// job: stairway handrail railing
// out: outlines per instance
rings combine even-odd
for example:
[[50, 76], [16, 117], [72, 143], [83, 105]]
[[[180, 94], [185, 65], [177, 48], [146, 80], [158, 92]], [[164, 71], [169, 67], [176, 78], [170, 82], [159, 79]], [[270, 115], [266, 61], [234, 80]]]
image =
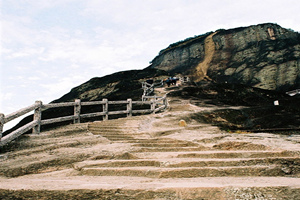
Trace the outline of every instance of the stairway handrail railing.
[[143, 96], [148, 96], [154, 92], [154, 88], [158, 86], [162, 86], [163, 84], [163, 80], [162, 80], [158, 83], [153, 83], [151, 84], [146, 82], [142, 82], [142, 88], [144, 91], [142, 96], [145, 97]]
[[293, 96], [297, 94], [300, 94], [300, 89], [297, 89], [290, 91], [287, 92], [285, 93], [291, 96]]
[[[7, 115], [0, 113], [0, 147], [2, 147], [23, 134], [31, 130], [33, 134], [39, 134], [41, 126], [44, 125], [73, 120], [73, 123], [80, 123], [80, 119], [84, 118], [88, 118], [102, 116], [103, 120], [108, 120], [108, 116], [111, 115], [126, 114], [128, 118], [134, 114], [141, 114], [154, 113], [158, 112], [167, 108], [167, 99], [166, 95], [162, 97], [157, 97], [153, 98], [148, 101], [132, 101], [132, 99], [123, 100], [119, 101], [108, 101], [108, 99], [104, 99], [101, 101], [95, 101], [83, 102], [79, 99], [77, 99], [73, 102], [53, 103], [47, 104], [43, 104], [42, 101], [37, 101], [32, 105], [21, 109], [17, 111]], [[10, 121], [22, 116], [34, 110], [33, 121], [24, 125], [21, 127], [2, 137], [3, 129], [4, 125]], [[56, 118], [46, 119], [42, 120], [42, 112], [50, 108], [66, 107], [70, 107], [74, 105], [74, 114], [70, 116], [65, 116]], [[92, 105], [102, 105], [102, 112], [98, 112], [81, 114], [81, 106], [90, 106]], [[109, 111], [109, 106], [114, 104], [126, 104], [126, 110]], [[151, 109], [135, 110], [133, 108], [133, 104], [138, 105], [149, 105]]]

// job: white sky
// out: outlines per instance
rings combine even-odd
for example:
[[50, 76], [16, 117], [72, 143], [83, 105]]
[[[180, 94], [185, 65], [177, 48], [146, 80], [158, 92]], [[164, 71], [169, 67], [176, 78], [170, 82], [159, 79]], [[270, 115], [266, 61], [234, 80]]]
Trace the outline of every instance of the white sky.
[[0, 27], [1, 31], [0, 62], [0, 113], [8, 114], [24, 107], [31, 105], [37, 100], [41, 100], [46, 103], [58, 98], [70, 91], [70, 89], [94, 77], [99, 77], [119, 71], [145, 68], [161, 49], [165, 48], [170, 44], [186, 38], [223, 28], [227, 29], [232, 28], [270, 22], [276, 23], [285, 28], [290, 28], [296, 31], [300, 32], [300, 0], [295, 0], [0, 0]]

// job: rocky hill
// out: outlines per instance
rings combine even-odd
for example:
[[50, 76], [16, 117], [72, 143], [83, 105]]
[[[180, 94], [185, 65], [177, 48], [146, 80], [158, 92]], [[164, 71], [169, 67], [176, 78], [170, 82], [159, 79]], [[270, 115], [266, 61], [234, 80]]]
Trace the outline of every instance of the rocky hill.
[[[209, 82], [210, 91], [217, 94], [218, 98], [223, 104], [236, 105], [241, 104], [255, 106], [264, 104], [273, 105], [273, 100], [289, 98], [283, 93], [289, 90], [300, 88], [300, 34], [293, 31], [285, 29], [275, 24], [268, 23], [263, 24], [226, 30], [219, 30], [183, 40], [175, 43], [160, 51], [159, 55], [152, 60], [151, 65], [142, 70], [134, 70], [119, 72], [102, 77], [96, 77], [74, 88], [68, 93], [53, 102], [67, 102], [79, 98], [83, 101], [90, 101], [99, 100], [106, 98], [110, 100], [123, 100], [130, 98], [136, 100], [141, 98], [142, 94], [141, 83], [150, 78], [161, 80], [169, 76], [186, 75], [191, 78], [194, 89], [190, 90], [199, 97], [203, 91], [202, 85]], [[60, 109], [50, 109], [43, 112], [43, 119], [57, 117], [57, 113], [63, 115], [72, 115], [73, 109], [60, 108]], [[298, 106], [295, 105], [298, 100], [294, 100], [292, 106], [288, 109], [289, 115], [295, 118]], [[13, 130], [32, 120], [31, 115], [20, 122]], [[259, 91], [251, 89], [252, 87], [263, 89]], [[270, 96], [270, 91], [277, 91]], [[294, 120], [297, 126], [298, 119], [296, 116], [297, 120]], [[246, 91], [241, 94], [241, 90]], [[248, 103], [251, 98], [252, 103]], [[244, 85], [242, 88], [238, 85]], [[92, 107], [88, 109], [96, 109]]]
[[151, 61], [151, 65], [142, 70], [134, 70], [119, 72], [102, 77], [96, 77], [72, 89], [70, 92], [53, 102], [61, 102], [72, 101], [78, 97], [83, 101], [101, 100], [102, 98], [115, 99], [124, 99], [129, 98], [138, 99], [142, 96], [141, 83], [147, 79], [152, 78], [161, 79], [169, 76], [182, 75], [189, 75], [196, 83], [206, 78], [214, 81], [218, 83], [225, 83], [242, 84], [263, 89], [284, 91], [300, 88], [300, 34], [293, 31], [285, 29], [275, 24], [267, 23], [269, 24], [263, 24], [226, 30], [219, 30], [177, 42], [164, 49]]
[[283, 28], [276, 24], [268, 23], [226, 30], [219, 30], [191, 38], [172, 44], [168, 47], [160, 52], [152, 61], [151, 67], [173, 73], [180, 73], [193, 76], [193, 80], [197, 82], [205, 78], [211, 79], [217, 82], [223, 82], [243, 84], [269, 90], [273, 90], [286, 91], [300, 87], [300, 78], [299, 74], [300, 68], [300, 34], [291, 30]]

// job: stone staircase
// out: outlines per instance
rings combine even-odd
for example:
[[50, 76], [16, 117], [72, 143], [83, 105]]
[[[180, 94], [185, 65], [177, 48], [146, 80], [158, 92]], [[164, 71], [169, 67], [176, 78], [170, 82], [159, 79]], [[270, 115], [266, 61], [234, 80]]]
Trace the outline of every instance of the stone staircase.
[[[112, 141], [121, 141], [128, 142], [133, 139], [133, 135], [138, 131], [139, 126], [135, 125], [134, 123], [134, 119], [129, 120], [126, 118], [121, 118], [119, 119], [103, 121], [98, 121], [91, 123], [88, 124], [88, 130], [94, 134], [95, 135], [100, 135]], [[128, 122], [132, 122], [131, 124]]]
[[[195, 154], [185, 154], [177, 152], [179, 154], [175, 157], [169, 156], [163, 159], [154, 156], [151, 158], [143, 158], [140, 153], [139, 156], [135, 155], [136, 159], [125, 160], [119, 159], [112, 161], [95, 160], [82, 162], [77, 164], [76, 168], [81, 169], [81, 175], [104, 176], [138, 176], [154, 178], [184, 178], [207, 177], [247, 177], [249, 176], [256, 177], [265, 176], [263, 177], [295, 176], [299, 173], [299, 169], [297, 165], [291, 168], [286, 165], [289, 163], [299, 163], [300, 159], [291, 153], [281, 152], [274, 153], [272, 158], [263, 155], [257, 156], [258, 152], [248, 152], [232, 154], [229, 156], [227, 152], [207, 153], [207, 152], [196, 155], [196, 157], [200, 155], [200, 158], [195, 158]], [[243, 154], [253, 155], [256, 158], [245, 158]], [[216, 154], [221, 157], [229, 157], [227, 158], [213, 158]], [[288, 154], [288, 157], [282, 157], [281, 154]], [[268, 155], [269, 151], [265, 153]]]
[[[20, 145], [27, 144], [27, 147], [13, 153], [9, 153], [0, 165], [4, 168], [16, 163], [20, 166], [13, 171], [16, 177], [2, 177], [8, 171], [3, 171], [0, 181], [0, 198], [5, 199], [76, 199], [123, 199], [186, 200], [203, 199], [207, 200], [216, 199], [226, 200], [247, 199], [271, 200], [278, 199], [300, 199], [300, 136], [285, 136], [263, 133], [256, 133], [238, 134], [225, 132], [212, 125], [187, 120], [187, 125], [182, 127], [178, 122], [182, 119], [188, 119], [189, 114], [206, 109], [195, 106], [188, 100], [175, 99], [169, 98], [170, 107], [163, 113], [101, 121], [78, 125], [70, 125], [62, 129], [53, 130], [40, 135], [31, 136]], [[52, 157], [50, 161], [37, 161]], [[51, 163], [51, 166], [45, 167], [45, 163]], [[35, 145], [30, 149], [33, 140]], [[28, 157], [28, 162], [23, 158]], [[78, 131], [72, 131], [72, 127]], [[24, 168], [26, 161], [28, 166]]]
[[[95, 134], [100, 134], [110, 140], [121, 142], [131, 143], [132, 147], [130, 153], [134, 159], [124, 160], [96, 160], [79, 163], [76, 166], [81, 169], [81, 173], [85, 175], [100, 175], [117, 174], [121, 176], [132, 175], [161, 178], [173, 178], [210, 177], [231, 176], [235, 177], [248, 176], [298, 176], [300, 171], [300, 158], [298, 152], [286, 151], [221, 151], [207, 148], [194, 142], [184, 141], [168, 138], [156, 138], [144, 139], [138, 138], [138, 134], [126, 130], [133, 130], [139, 127], [124, 127], [123, 131], [118, 126], [103, 126], [100, 124], [107, 124], [107, 122], [97, 122], [89, 125], [89, 130]], [[288, 167], [288, 163], [293, 163], [292, 167]], [[116, 120], [114, 123], [120, 122], [122, 120]]]
[[[156, 184], [161, 184], [162, 187], [157, 186], [154, 191], [160, 191], [152, 194], [153, 199], [165, 186], [167, 180], [168, 190], [173, 192], [179, 188], [185, 188], [185, 192], [194, 194], [194, 199], [235, 199], [239, 197], [248, 197], [240, 199], [283, 199], [280, 194], [273, 193], [279, 189], [288, 189], [290, 193], [299, 194], [300, 178], [300, 160], [299, 153], [294, 151], [280, 150], [219, 150], [215, 148], [206, 146], [198, 142], [182, 140], [166, 137], [151, 137], [151, 135], [146, 136], [142, 133], [139, 133], [138, 118], [136, 117], [132, 119], [121, 119], [112, 121], [96, 122], [89, 124], [88, 129], [94, 134], [99, 134], [113, 142], [130, 143], [131, 147], [130, 151], [126, 152], [127, 156], [108, 160], [88, 160], [74, 164], [79, 176], [97, 176], [104, 177], [111, 176], [113, 180], [119, 177], [140, 177], [147, 178], [146, 182]], [[248, 188], [247, 192], [240, 194], [233, 194], [233, 191], [229, 192], [229, 190], [237, 190], [237, 187], [239, 191]], [[297, 185], [297, 189], [292, 189], [287, 186], [293, 182]], [[214, 194], [210, 192], [204, 194], [208, 187]], [[190, 199], [183, 196], [175, 198], [182, 199]], [[261, 198], [255, 198], [255, 195], [261, 196]], [[215, 196], [218, 192], [222, 196]], [[200, 188], [198, 181], [201, 181]], [[220, 187], [224, 189], [220, 192]], [[256, 194], [259, 189], [260, 194]], [[237, 182], [241, 185], [236, 186]]]

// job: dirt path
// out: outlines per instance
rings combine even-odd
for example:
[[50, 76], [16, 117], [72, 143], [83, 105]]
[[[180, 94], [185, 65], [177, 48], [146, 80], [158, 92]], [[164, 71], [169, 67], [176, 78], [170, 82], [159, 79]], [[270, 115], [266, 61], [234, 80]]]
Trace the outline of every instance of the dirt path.
[[[192, 100], [174, 99], [170, 98], [168, 111], [162, 113], [83, 124], [69, 125], [35, 135], [26, 136], [16, 142], [13, 150], [2, 154], [0, 166], [0, 199], [12, 199], [16, 198], [27, 199], [298, 199], [300, 194], [300, 172], [299, 168], [300, 160], [300, 136], [296, 135], [286, 136], [264, 133], [237, 134], [224, 132], [212, 125], [198, 122], [190, 118], [191, 114], [202, 111], [208, 108], [195, 106]], [[187, 126], [180, 126], [180, 120], [185, 120]], [[165, 92], [162, 88], [161, 93]]]

